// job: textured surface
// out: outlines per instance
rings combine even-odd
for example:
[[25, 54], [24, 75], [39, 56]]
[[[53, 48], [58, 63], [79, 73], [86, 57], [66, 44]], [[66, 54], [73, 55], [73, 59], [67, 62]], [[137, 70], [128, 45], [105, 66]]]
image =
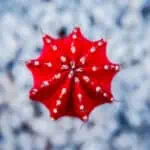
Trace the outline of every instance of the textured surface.
[[[149, 150], [150, 144], [149, 140], [150, 138], [150, 93], [149, 95], [150, 87], [150, 37], [149, 0], [64, 0], [48, 0], [1, 0], [0, 3], [0, 90], [0, 150], [91, 150]], [[49, 117], [49, 112], [40, 103], [28, 100], [28, 92], [31, 87], [32, 79], [31, 75], [24, 65], [24, 61], [35, 58], [39, 55], [42, 45], [42, 39], [39, 27], [41, 26], [44, 32], [56, 37], [63, 37], [71, 32], [75, 25], [80, 25], [83, 34], [90, 40], [96, 40], [103, 38], [108, 41], [107, 54], [112, 61], [122, 64], [122, 68], [112, 82], [112, 89], [114, 97], [121, 102], [110, 105], [104, 105], [94, 110], [91, 114], [88, 122], [83, 124], [80, 129], [80, 125], [82, 122], [77, 119], [63, 118], [57, 121], [51, 121]]]

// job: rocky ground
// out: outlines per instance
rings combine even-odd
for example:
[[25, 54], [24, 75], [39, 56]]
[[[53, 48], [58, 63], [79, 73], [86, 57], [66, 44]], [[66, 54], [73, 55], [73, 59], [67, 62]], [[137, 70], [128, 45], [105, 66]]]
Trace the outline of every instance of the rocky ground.
[[[150, 0], [69, 0], [6, 0], [0, 2], [0, 150], [101, 150], [149, 150], [150, 144], [150, 93], [150, 31]], [[104, 38], [108, 40], [108, 55], [111, 60], [122, 64], [122, 70], [115, 78], [112, 85], [113, 93], [116, 99], [120, 101], [110, 105], [106, 105], [99, 107], [92, 112], [88, 123], [82, 124], [78, 119], [65, 118], [55, 122], [50, 119], [48, 115], [48, 111], [41, 104], [28, 100], [28, 92], [32, 85], [32, 78], [29, 72], [24, 65], [25, 60], [36, 57], [39, 53], [42, 46], [42, 42], [40, 28], [45, 32], [57, 37], [62, 37], [69, 34], [75, 25], [80, 25], [82, 31], [89, 39], [94, 40]]]

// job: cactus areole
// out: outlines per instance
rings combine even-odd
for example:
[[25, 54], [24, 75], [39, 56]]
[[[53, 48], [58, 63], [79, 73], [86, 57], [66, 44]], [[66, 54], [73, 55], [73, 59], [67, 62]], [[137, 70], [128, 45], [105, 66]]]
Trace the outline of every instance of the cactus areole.
[[31, 72], [33, 76], [33, 86], [29, 93], [30, 99], [40, 102], [46, 106], [50, 113], [51, 119], [56, 120], [65, 116], [75, 117], [79, 118], [83, 121], [87, 121], [92, 110], [97, 106], [102, 105], [106, 103], [113, 103], [114, 99], [111, 90], [111, 83], [113, 78], [119, 70], [120, 66], [109, 61], [109, 60], [106, 54], [106, 50], [107, 42], [103, 39], [96, 41], [91, 41], [85, 38], [82, 34], [79, 28], [74, 28], [71, 34], [66, 37], [60, 39], [56, 39], [46, 34], [43, 37], [43, 47], [40, 56], [35, 59], [29, 60], [26, 64], [28, 68]]

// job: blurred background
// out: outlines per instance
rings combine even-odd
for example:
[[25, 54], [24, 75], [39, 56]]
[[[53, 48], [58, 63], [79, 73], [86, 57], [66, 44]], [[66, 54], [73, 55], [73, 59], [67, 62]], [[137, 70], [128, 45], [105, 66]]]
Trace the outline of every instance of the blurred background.
[[[150, 57], [150, 0], [1, 0], [0, 3], [0, 150], [150, 150]], [[94, 110], [90, 116], [88, 123], [82, 125], [82, 122], [77, 119], [65, 118], [55, 122], [49, 118], [48, 112], [44, 106], [36, 102], [30, 101], [28, 97], [28, 92], [32, 85], [32, 78], [30, 73], [25, 67], [23, 61], [38, 56], [42, 45], [42, 39], [40, 29], [41, 26], [43, 31], [57, 37], [62, 37], [69, 34], [75, 25], [79, 25], [85, 36], [92, 40], [97, 40], [101, 38], [108, 40], [108, 55], [111, 60], [122, 65], [122, 70], [114, 79], [112, 85], [112, 90], [115, 97], [120, 102], [109, 105], [104, 105]]]

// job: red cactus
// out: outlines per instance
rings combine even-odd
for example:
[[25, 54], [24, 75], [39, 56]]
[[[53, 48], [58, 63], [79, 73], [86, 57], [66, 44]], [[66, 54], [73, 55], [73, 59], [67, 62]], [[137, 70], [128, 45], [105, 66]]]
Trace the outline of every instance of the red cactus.
[[50, 112], [52, 119], [57, 119], [63, 116], [68, 116], [77, 117], [86, 122], [90, 113], [96, 106], [101, 105], [107, 103], [113, 103], [114, 99], [111, 92], [111, 82], [114, 76], [119, 70], [119, 65], [111, 63], [108, 59], [106, 55], [106, 49], [107, 43], [103, 39], [94, 42], [90, 41], [84, 37], [81, 33], [79, 28], [75, 28], [71, 34], [64, 38], [60, 39], [54, 39], [48, 35], [44, 35], [43, 39], [44, 45], [40, 56], [36, 59], [31, 60], [27, 62], [27, 66], [32, 73], [34, 81], [33, 87], [30, 91], [30, 98], [33, 100], [39, 101], [47, 107]]

